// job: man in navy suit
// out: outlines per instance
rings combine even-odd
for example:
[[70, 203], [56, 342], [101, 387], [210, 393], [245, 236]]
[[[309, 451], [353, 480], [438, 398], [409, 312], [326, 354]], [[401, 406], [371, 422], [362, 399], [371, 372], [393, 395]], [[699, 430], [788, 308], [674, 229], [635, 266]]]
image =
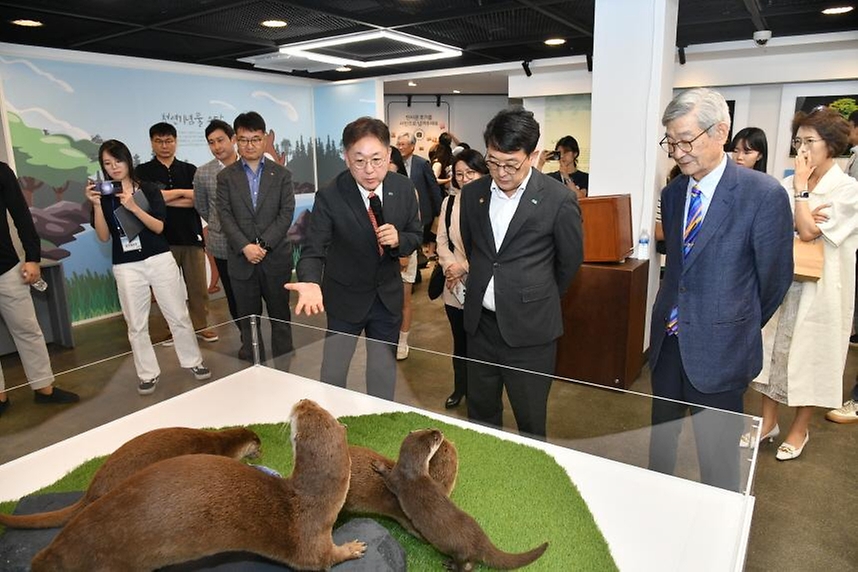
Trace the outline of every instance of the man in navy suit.
[[368, 338], [381, 341], [367, 343], [366, 383], [368, 394], [393, 400], [396, 375], [395, 355], [402, 316], [403, 294], [399, 258], [408, 256], [420, 246], [421, 232], [417, 198], [412, 184], [407, 177], [387, 171], [390, 155], [390, 135], [387, 126], [378, 119], [362, 117], [347, 125], [343, 132], [344, 158], [348, 169], [337, 176], [331, 184], [316, 194], [308, 235], [297, 266], [298, 283], [285, 285], [299, 294], [294, 313], [316, 314], [327, 311], [329, 334], [325, 341], [320, 378], [325, 382], [345, 388], [349, 366], [355, 349], [357, 336], [364, 332]]
[[439, 215], [442, 198], [442, 192], [433, 173], [430, 163], [424, 158], [414, 155], [416, 140], [415, 136], [408, 132], [404, 132], [397, 137], [396, 145], [402, 155], [406, 170], [418, 193], [420, 208], [420, 214], [423, 226], [423, 245], [430, 245], [435, 242], [435, 236], [431, 229], [434, 218]]
[[[653, 395], [707, 407], [742, 413], [745, 388], [762, 369], [762, 327], [778, 308], [793, 279], [793, 221], [787, 193], [773, 177], [737, 165], [723, 151], [730, 129], [729, 110], [722, 95], [710, 89], [697, 88], [681, 93], [668, 105], [661, 119], [666, 131], [661, 144], [683, 172], [662, 190], [661, 207], [667, 254], [665, 273], [652, 312], [650, 349]], [[702, 482], [734, 490], [739, 489], [739, 442], [743, 427], [742, 419], [726, 413], [691, 407]], [[653, 404], [649, 468], [670, 474], [674, 472], [678, 438], [687, 405], [656, 399]]]

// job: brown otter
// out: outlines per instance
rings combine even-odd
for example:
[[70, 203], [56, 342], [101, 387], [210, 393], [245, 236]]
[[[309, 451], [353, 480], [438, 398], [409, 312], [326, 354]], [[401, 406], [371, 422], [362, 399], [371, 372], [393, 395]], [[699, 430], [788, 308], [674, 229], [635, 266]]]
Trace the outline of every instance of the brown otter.
[[403, 511], [423, 537], [438, 550], [452, 557], [452, 561], [446, 564], [449, 570], [471, 571], [477, 562], [483, 562], [491, 567], [501, 569], [512, 569], [524, 566], [538, 559], [547, 550], [547, 542], [527, 552], [516, 554], [504, 552], [495, 547], [477, 522], [469, 515], [457, 507], [444, 493], [439, 484], [428, 475], [429, 460], [443, 441], [443, 435], [436, 428], [411, 432], [402, 442], [398, 461], [391, 471], [382, 463], [373, 463], [373, 468], [382, 475], [386, 484], [397, 497]]
[[[394, 468], [394, 461], [368, 448], [353, 445], [348, 448], [351, 460], [351, 480], [343, 511], [355, 513], [367, 513], [386, 516], [398, 522], [406, 531], [415, 536], [420, 536], [403, 512], [395, 495], [386, 487], [382, 478], [372, 467], [373, 462], [381, 463], [389, 469]], [[456, 447], [445, 438], [429, 461], [429, 475], [438, 483], [447, 497], [454, 487], [458, 471], [458, 457]]]
[[332, 528], [345, 499], [349, 483], [350, 465], [345, 429], [325, 410], [310, 400], [301, 400], [292, 409], [291, 428], [295, 466], [289, 479], [278, 478], [231, 459], [209, 455], [187, 455], [165, 460], [140, 471], [75, 516], [47, 548], [38, 553], [32, 561], [32, 571], [57, 570], [112, 570], [135, 571], [151, 570], [223, 552], [252, 552], [300, 570], [323, 570], [343, 561], [362, 557], [367, 546], [356, 540], [337, 547], [332, 540]]
[[111, 454], [94, 475], [84, 496], [74, 504], [55, 511], [28, 515], [12, 515], [0, 514], [0, 524], [14, 528], [48, 528], [61, 526], [86, 506], [107, 493], [134, 473], [158, 461], [186, 454], [205, 453], [239, 459], [258, 456], [261, 445], [259, 437], [253, 432], [245, 428], [237, 428], [215, 431], [178, 427], [153, 430], [137, 436], [124, 444]]

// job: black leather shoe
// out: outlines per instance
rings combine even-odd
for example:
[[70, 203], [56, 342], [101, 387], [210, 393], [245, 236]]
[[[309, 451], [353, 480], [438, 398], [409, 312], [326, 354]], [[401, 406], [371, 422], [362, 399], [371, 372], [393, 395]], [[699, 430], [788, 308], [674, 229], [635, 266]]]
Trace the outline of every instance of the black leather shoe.
[[461, 401], [464, 395], [454, 393], [449, 396], [445, 402], [445, 408], [449, 409], [457, 407]]
[[0, 415], [7, 410], [10, 405], [10, 399], [7, 397], [8, 398], [4, 401], [0, 402]]
[[39, 391], [34, 392], [34, 399], [36, 403], [43, 404], [64, 404], [78, 402], [80, 398], [78, 395], [72, 392], [61, 389], [55, 386], [51, 394], [46, 395], [38, 392]]

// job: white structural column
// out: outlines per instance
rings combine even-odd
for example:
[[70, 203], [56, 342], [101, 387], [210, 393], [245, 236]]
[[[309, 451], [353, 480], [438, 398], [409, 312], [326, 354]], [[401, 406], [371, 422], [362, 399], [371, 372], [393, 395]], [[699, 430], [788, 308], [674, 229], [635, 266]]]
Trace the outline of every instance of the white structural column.
[[[669, 166], [667, 158], [657, 145], [664, 133], [660, 118], [663, 110], [672, 97], [673, 75], [676, 53], [675, 42], [679, 0], [597, 0], [595, 5], [589, 196], [631, 194], [633, 234], [636, 241], [642, 229], [647, 229], [652, 238], [655, 204]], [[652, 259], [648, 292], [647, 333], [650, 312], [657, 287], [658, 269], [657, 256], [653, 247], [650, 251]], [[643, 345], [648, 347], [648, 334]]]

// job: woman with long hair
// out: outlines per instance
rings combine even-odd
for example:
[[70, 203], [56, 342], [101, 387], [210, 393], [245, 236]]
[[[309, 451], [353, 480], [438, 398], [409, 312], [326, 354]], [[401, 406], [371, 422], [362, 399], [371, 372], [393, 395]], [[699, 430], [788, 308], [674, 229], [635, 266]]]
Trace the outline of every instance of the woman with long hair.
[[99, 239], [104, 242], [112, 239], [112, 260], [121, 308], [128, 327], [128, 334], [138, 379], [138, 393], [145, 395], [153, 393], [160, 377], [160, 368], [150, 339], [148, 323], [151, 304], [150, 287], [171, 331], [180, 365], [190, 370], [198, 381], [212, 377], [210, 372], [204, 365], [185, 301], [185, 286], [166, 239], [162, 235], [166, 213], [166, 205], [158, 188], [151, 184], [142, 182], [135, 176], [131, 153], [125, 144], [116, 140], [107, 140], [99, 148], [99, 162], [107, 181], [98, 185], [90, 181], [86, 187], [86, 196], [93, 205], [93, 226]]
[[547, 174], [566, 185], [569, 189], [577, 194], [578, 198], [588, 197], [589, 179], [589, 174], [578, 169], [578, 161], [580, 154], [580, 148], [576, 139], [570, 135], [559, 138], [553, 152], [546, 150], [541, 153], [537, 166], [540, 171], [550, 156], [558, 161], [558, 170]]
[[766, 172], [767, 162], [767, 139], [763, 130], [756, 127], [746, 127], [736, 133], [731, 143], [732, 155], [734, 161], [738, 164], [762, 172]]

